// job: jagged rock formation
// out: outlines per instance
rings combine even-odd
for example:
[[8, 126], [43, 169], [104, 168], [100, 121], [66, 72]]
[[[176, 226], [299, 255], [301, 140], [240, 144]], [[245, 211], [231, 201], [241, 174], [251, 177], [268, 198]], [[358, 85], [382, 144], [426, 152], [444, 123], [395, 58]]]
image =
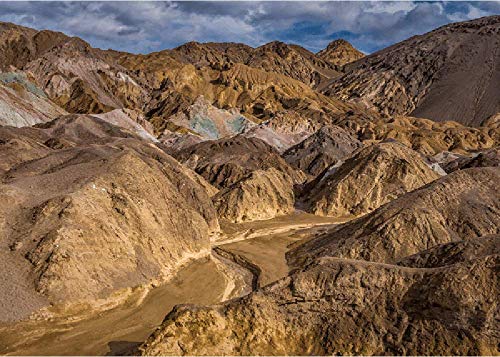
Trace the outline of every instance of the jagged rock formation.
[[[9, 311], [2, 311], [2, 316], [17, 318], [29, 315], [34, 300], [41, 299], [53, 303], [95, 302], [98, 298], [108, 298], [114, 291], [146, 283], [152, 279], [164, 279], [174, 272], [178, 265], [189, 258], [208, 254], [210, 234], [218, 230], [218, 221], [210, 197], [215, 191], [200, 177], [184, 167], [153, 144], [126, 130], [114, 126], [94, 117], [71, 115], [34, 128], [9, 129], [9, 134], [15, 139], [16, 130], [20, 130], [19, 141], [37, 147], [33, 160], [14, 163], [1, 177], [0, 192], [0, 241], [2, 261], [7, 261], [11, 270], [1, 287], [2, 299], [13, 290], [18, 294]], [[7, 155], [26, 155], [7, 148]], [[44, 139], [49, 136], [49, 141], [37, 141], [37, 137]], [[0, 152], [5, 155], [4, 145], [0, 145]], [[27, 286], [24, 290], [17, 286]]]
[[317, 53], [317, 56], [330, 63], [336, 66], [343, 66], [347, 64], [356, 61], [366, 56], [361, 52], [355, 48], [347, 41], [343, 39], [339, 39], [334, 41], [330, 42], [326, 48]]
[[271, 219], [277, 216], [291, 213], [294, 209], [294, 202], [293, 181], [286, 173], [278, 171], [274, 168], [270, 168], [266, 170], [260, 170], [254, 171], [234, 184], [220, 191], [212, 198], [220, 218], [228, 220], [234, 223], [238, 223], [247, 221]]
[[347, 66], [345, 75], [333, 81], [325, 91], [326, 94], [366, 105], [388, 115], [405, 114], [432, 119], [438, 121], [453, 120], [467, 125], [478, 126], [492, 115], [500, 112], [500, 102], [498, 94], [498, 84], [500, 80], [500, 16], [492, 16], [466, 22], [449, 24], [421, 36], [416, 36], [375, 53]]
[[455, 172], [403, 196], [356, 220], [304, 244], [291, 253], [290, 257], [298, 266], [302, 260], [315, 259], [320, 256], [331, 256], [350, 259], [359, 259], [382, 262], [393, 262], [433, 246], [459, 240], [466, 240], [481, 236], [500, 233], [500, 202], [497, 187], [500, 177], [500, 168], [473, 168]]
[[[416, 355], [495, 354], [499, 351], [496, 324], [499, 314], [495, 302], [500, 291], [496, 269], [500, 258], [490, 241], [478, 255], [466, 253], [466, 245], [460, 259], [450, 257], [461, 247], [444, 247], [436, 252], [424, 252], [422, 257], [412, 257], [409, 267], [327, 257], [318, 259], [281, 280], [245, 297], [210, 307], [178, 306], [166, 317], [162, 325], [139, 349], [143, 355], [330, 355]], [[445, 264], [438, 268], [417, 268], [421, 260], [432, 261], [432, 255], [439, 255]], [[498, 246], [498, 237], [494, 240]]]
[[418, 153], [395, 141], [391, 141], [365, 147], [359, 150], [343, 163], [334, 164], [306, 186], [302, 192], [304, 209], [315, 214], [342, 217], [363, 215], [396, 198], [407, 192], [414, 190], [440, 177], [432, 170]]
[[323, 172], [326, 168], [350, 155], [352, 152], [361, 147], [362, 144], [345, 130], [337, 126], [324, 126], [315, 133], [296, 145], [290, 148], [283, 153], [284, 159], [291, 165], [313, 176], [316, 176]]
[[474, 167], [500, 167], [500, 147], [496, 147], [489, 150], [475, 154], [473, 157], [460, 157], [444, 165], [444, 170], [449, 173], [458, 170]]
[[296, 170], [287, 164], [275, 149], [259, 139], [255, 138], [247, 138], [241, 135], [238, 135], [233, 137], [212, 141], [203, 142], [179, 151], [173, 154], [178, 160], [202, 176], [213, 185], [218, 188], [226, 188], [234, 184], [245, 177], [253, 171], [274, 168], [281, 172], [286, 174], [291, 177], [294, 183], [299, 183], [305, 180], [305, 175], [301, 172]]

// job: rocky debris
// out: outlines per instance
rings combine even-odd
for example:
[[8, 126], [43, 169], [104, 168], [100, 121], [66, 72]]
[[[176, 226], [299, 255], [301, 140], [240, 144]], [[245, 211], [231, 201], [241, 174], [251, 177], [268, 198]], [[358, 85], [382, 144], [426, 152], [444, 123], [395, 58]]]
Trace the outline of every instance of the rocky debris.
[[317, 53], [317, 56], [330, 63], [336, 66], [343, 66], [347, 64], [356, 61], [366, 56], [361, 52], [355, 48], [347, 41], [343, 39], [338, 39], [330, 42], [326, 48]]
[[304, 209], [313, 214], [341, 217], [362, 215], [372, 211], [382, 205], [408, 192], [416, 189], [440, 177], [437, 173], [432, 170], [418, 153], [395, 141], [388, 141], [362, 148], [357, 151], [343, 163], [338, 163], [331, 166], [315, 179], [306, 185], [302, 193]]
[[321, 173], [329, 166], [336, 163], [350, 155], [354, 151], [361, 147], [362, 143], [345, 130], [337, 126], [324, 126], [312, 135], [284, 152], [282, 157], [291, 165], [315, 177]]
[[417, 36], [389, 47], [346, 66], [346, 74], [334, 80], [323, 92], [340, 99], [360, 103], [388, 115], [409, 114], [438, 121], [453, 120], [467, 125], [478, 126], [492, 115], [500, 112], [500, 102], [498, 94], [498, 84], [500, 80], [500, 44], [498, 40], [500, 31], [500, 16], [490, 16], [466, 22], [449, 24], [423, 35]]
[[245, 177], [253, 171], [273, 168], [291, 177], [294, 183], [300, 183], [304, 181], [305, 177], [304, 173], [296, 170], [286, 163], [276, 150], [261, 140], [256, 138], [247, 138], [241, 135], [238, 135], [233, 137], [221, 139], [216, 141], [208, 141], [200, 143], [179, 151], [173, 154], [176, 159], [195, 171], [217, 188], [226, 188], [234, 184]]
[[[34, 141], [33, 131], [43, 132], [39, 136], [68, 141], [74, 146], [59, 149], [44, 149], [45, 156], [15, 164], [1, 176], [0, 193], [0, 243], [2, 257], [14, 262], [10, 268], [21, 272], [8, 275], [13, 279], [24, 279], [34, 300], [38, 293], [52, 303], [76, 303], [80, 301], [94, 302], [98, 299], [107, 298], [117, 291], [149, 282], [153, 279], [167, 279], [185, 260], [208, 254], [211, 234], [219, 230], [216, 212], [210, 198], [215, 192], [202, 178], [180, 164], [153, 144], [143, 140], [134, 134], [93, 117], [73, 115], [36, 128], [11, 129], [9, 134], [14, 137], [16, 130], [20, 131], [19, 141], [27, 137]], [[21, 299], [4, 314], [26, 317], [29, 313], [30, 302]], [[8, 293], [9, 287], [17, 281], [2, 281], [1, 293]]]
[[385, 264], [325, 257], [299, 269], [287, 277], [244, 297], [221, 304], [205, 307], [186, 305], [177, 306], [167, 316], [162, 324], [140, 348], [141, 355], [387, 355], [464, 355], [495, 354], [499, 351], [496, 324], [499, 314], [495, 302], [499, 293], [497, 270], [499, 259], [498, 251], [485, 251], [478, 257], [472, 256], [460, 261], [438, 268], [411, 268]]
[[300, 246], [290, 253], [289, 258], [295, 265], [300, 266], [302, 261], [314, 259], [320, 256], [331, 256], [348, 259], [360, 259], [381, 262], [395, 262], [405, 257], [435, 246], [455, 241], [472, 239], [476, 237], [500, 233], [500, 200], [497, 188], [500, 177], [500, 168], [474, 168], [458, 171], [443, 177], [419, 189], [406, 194], [390, 202], [371, 213], [337, 228]]
[[228, 220], [234, 223], [239, 223], [249, 221], [270, 219], [280, 215], [288, 214], [294, 211], [294, 202], [293, 181], [287, 174], [272, 167], [266, 170], [259, 170], [251, 172], [248, 176], [243, 178], [232, 185], [220, 191], [213, 197], [213, 201], [218, 213], [219, 218]]
[[500, 147], [496, 147], [485, 151], [477, 153], [472, 156], [474, 157], [459, 157], [454, 160], [449, 162], [444, 166], [444, 170], [449, 173], [458, 170], [474, 167], [500, 167]]

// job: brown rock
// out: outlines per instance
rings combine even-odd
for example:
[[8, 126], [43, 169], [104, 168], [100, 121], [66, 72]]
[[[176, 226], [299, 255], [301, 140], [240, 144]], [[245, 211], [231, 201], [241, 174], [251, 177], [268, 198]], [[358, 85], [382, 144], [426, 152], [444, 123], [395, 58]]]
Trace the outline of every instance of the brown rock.
[[218, 188], [226, 188], [237, 182], [252, 172], [258, 170], [265, 170], [270, 168], [274, 168], [281, 172], [286, 174], [291, 177], [294, 183], [300, 183], [304, 181], [305, 175], [301, 172], [294, 169], [286, 163], [276, 150], [261, 140], [256, 138], [247, 138], [241, 135], [238, 135], [230, 138], [226, 138], [215, 141], [207, 141], [189, 147], [173, 154], [178, 160], [202, 176], [213, 185]]

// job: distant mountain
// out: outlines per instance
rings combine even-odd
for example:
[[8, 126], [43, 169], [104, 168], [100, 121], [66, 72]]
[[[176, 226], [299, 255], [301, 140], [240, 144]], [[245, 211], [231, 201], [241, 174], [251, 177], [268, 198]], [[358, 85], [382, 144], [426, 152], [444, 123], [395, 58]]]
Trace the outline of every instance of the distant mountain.
[[329, 43], [329, 45], [324, 49], [317, 53], [317, 56], [330, 63], [337, 66], [343, 66], [347, 64], [355, 61], [366, 56], [354, 47], [347, 41], [343, 39], [339, 39]]
[[323, 91], [328, 95], [344, 100], [363, 104], [389, 116], [400, 114], [429, 118], [438, 121], [453, 120], [468, 125], [477, 126], [500, 111], [500, 16], [492, 16], [471, 21], [447, 25], [420, 36], [416, 36], [366, 57], [347, 66], [345, 75], [332, 81]]

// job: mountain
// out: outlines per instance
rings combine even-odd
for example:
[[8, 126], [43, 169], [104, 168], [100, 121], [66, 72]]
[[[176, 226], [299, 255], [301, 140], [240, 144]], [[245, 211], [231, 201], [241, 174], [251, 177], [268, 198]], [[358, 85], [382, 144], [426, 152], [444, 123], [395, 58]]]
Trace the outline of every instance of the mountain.
[[344, 75], [333, 80], [324, 91], [327, 95], [365, 105], [389, 116], [401, 114], [427, 118], [437, 121], [453, 120], [467, 125], [478, 126], [491, 116], [500, 112], [500, 100], [498, 94], [498, 84], [500, 80], [500, 16], [492, 16], [466, 22], [449, 24], [423, 35], [416, 36], [382, 50], [346, 66]]
[[343, 66], [347, 64], [358, 60], [366, 56], [361, 52], [355, 48], [347, 41], [343, 39], [338, 39], [330, 42], [326, 48], [318, 52], [317, 56], [330, 63], [336, 66]]
[[314, 214], [340, 217], [359, 216], [365, 214], [394, 199], [408, 192], [416, 189], [440, 177], [424, 160], [418, 153], [395, 141], [390, 141], [364, 147], [356, 151], [344, 162], [336, 163], [332, 165], [314, 180], [306, 185], [301, 194], [303, 198], [302, 203], [305, 210]]

